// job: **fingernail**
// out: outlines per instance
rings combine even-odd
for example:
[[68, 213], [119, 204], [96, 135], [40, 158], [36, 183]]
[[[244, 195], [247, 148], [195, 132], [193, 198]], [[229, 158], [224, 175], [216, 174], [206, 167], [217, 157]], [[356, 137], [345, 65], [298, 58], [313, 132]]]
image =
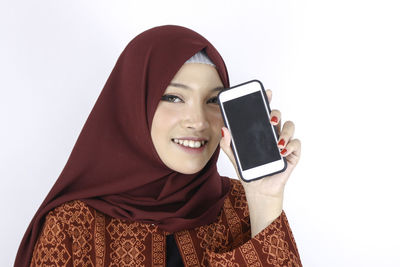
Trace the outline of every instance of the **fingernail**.
[[278, 122], [278, 118], [275, 116], [274, 115], [271, 119], [271, 122], [277, 123]]
[[222, 129], [221, 128], [221, 133], [222, 137], [224, 137], [224, 133]]
[[281, 139], [278, 144], [279, 145], [284, 146], [285, 144], [285, 143], [284, 139]]
[[284, 149], [280, 152], [282, 156], [283, 155], [287, 152], [287, 149]]

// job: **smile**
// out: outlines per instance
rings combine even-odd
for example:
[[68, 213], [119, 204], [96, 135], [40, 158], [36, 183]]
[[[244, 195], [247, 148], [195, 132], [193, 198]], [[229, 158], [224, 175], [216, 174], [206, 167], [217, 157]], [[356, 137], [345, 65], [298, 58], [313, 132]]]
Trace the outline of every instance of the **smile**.
[[207, 142], [206, 140], [195, 140], [181, 139], [173, 138], [172, 141], [177, 144], [181, 145], [185, 147], [194, 148], [199, 148], [204, 146]]

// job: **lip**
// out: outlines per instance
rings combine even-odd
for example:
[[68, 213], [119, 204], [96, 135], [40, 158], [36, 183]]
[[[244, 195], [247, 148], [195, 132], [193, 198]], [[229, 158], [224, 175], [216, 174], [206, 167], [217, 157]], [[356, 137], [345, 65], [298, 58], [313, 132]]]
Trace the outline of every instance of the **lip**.
[[182, 140], [186, 140], [201, 141], [209, 141], [205, 138], [197, 137], [181, 137], [177, 138], [172, 138], [172, 140], [175, 139]]

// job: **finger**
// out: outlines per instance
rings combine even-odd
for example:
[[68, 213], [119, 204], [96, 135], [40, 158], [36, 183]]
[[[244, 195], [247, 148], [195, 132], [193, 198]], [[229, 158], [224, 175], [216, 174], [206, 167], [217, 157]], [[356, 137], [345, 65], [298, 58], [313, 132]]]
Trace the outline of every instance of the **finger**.
[[291, 121], [286, 121], [283, 126], [281, 132], [279, 136], [278, 145], [279, 148], [282, 149], [286, 147], [286, 146], [293, 136], [294, 135], [295, 127], [294, 123]]
[[226, 127], [222, 127], [221, 130], [223, 134], [223, 135], [220, 141], [220, 146], [221, 148], [226, 154], [236, 169], [237, 169], [236, 163], [234, 157], [233, 152], [230, 145], [231, 141], [231, 135], [229, 131]]
[[281, 130], [281, 112], [278, 110], [272, 110], [270, 114], [270, 123], [274, 126], [277, 136], [277, 138], [279, 138]]
[[265, 91], [268, 99], [268, 103], [271, 103], [272, 99], [272, 93], [271, 89], [266, 89]]
[[275, 109], [273, 110], [272, 110], [270, 114], [271, 120], [270, 119], [271, 123], [271, 124], [276, 125], [278, 125], [280, 123], [281, 119], [281, 112], [279, 110]]
[[281, 154], [285, 157], [292, 155], [298, 158], [300, 157], [301, 151], [301, 141], [298, 139], [292, 139], [287, 145], [281, 152]]

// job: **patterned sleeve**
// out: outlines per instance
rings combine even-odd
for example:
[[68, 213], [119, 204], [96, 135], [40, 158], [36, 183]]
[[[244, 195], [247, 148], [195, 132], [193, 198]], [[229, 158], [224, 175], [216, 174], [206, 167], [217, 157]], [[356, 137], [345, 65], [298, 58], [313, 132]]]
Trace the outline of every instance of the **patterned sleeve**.
[[72, 266], [71, 256], [72, 254], [72, 240], [68, 233], [68, 226], [62, 219], [61, 221], [56, 208], [56, 210], [50, 211], [47, 215], [43, 227], [35, 245], [31, 261], [31, 267], [42, 266]]
[[224, 206], [223, 212], [225, 219], [224, 220], [228, 226], [230, 235], [233, 239], [230, 240], [230, 245], [221, 250], [209, 249], [206, 250], [205, 256], [210, 266], [291, 266], [293, 267], [302, 266], [296, 244], [285, 213], [285, 211], [268, 226], [251, 239], [250, 232], [250, 227], [249, 212], [244, 190], [239, 180], [231, 180], [232, 186], [231, 193]]
[[302, 266], [296, 244], [284, 212], [282, 212], [280, 216], [276, 219], [267, 227], [255, 236], [232, 250], [222, 253], [218, 253], [211, 251], [207, 251], [206, 256], [210, 266], [275, 266], [294, 266], [292, 267]]
[[40, 235], [35, 245], [30, 267], [43, 266], [77, 266], [94, 265], [94, 253], [92, 248], [93, 244], [93, 238], [94, 216], [92, 211], [81, 201], [72, 201], [63, 204], [48, 213]]

